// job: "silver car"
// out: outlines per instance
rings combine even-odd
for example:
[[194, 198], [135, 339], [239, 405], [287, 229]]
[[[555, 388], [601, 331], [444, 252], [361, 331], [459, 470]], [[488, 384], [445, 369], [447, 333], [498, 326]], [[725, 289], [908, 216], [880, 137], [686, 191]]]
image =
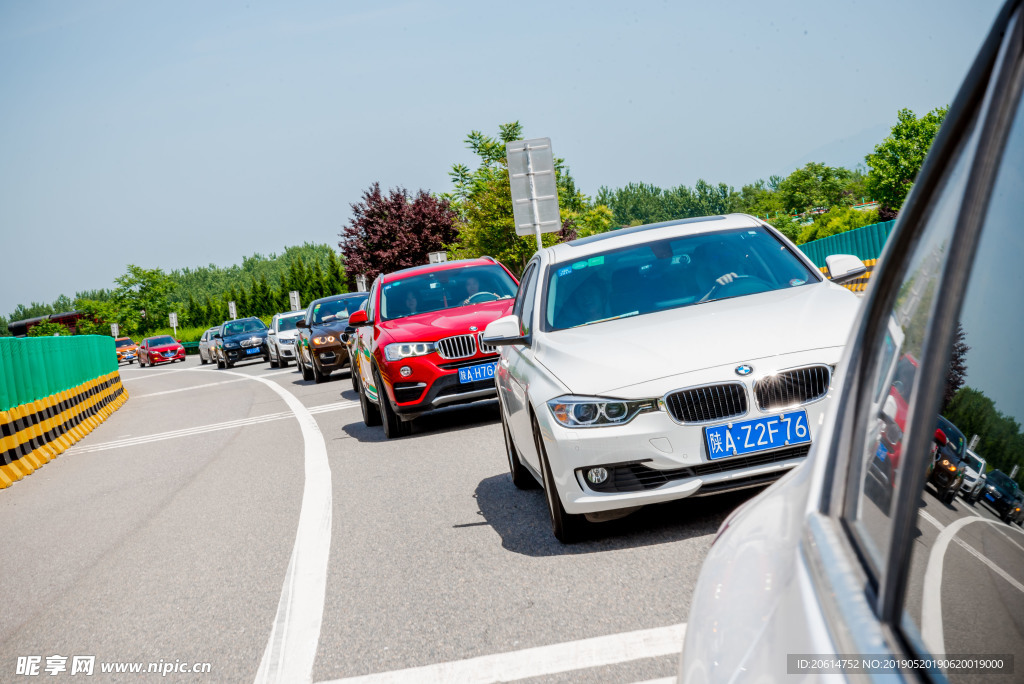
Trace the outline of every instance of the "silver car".
[[[978, 434], [990, 466], [1008, 469], [1019, 460], [1020, 425], [1024, 423], [1024, 373], [1021, 368], [1024, 232], [1019, 221], [1024, 209], [1024, 21], [1019, 0], [1004, 7], [954, 102], [907, 199], [866, 294], [863, 307], [834, 378], [835, 401], [805, 463], [727, 517], [713, 541], [693, 594], [680, 667], [679, 682], [892, 682], [1021, 681], [1021, 662], [1014, 671], [1013, 655], [1024, 655], [1024, 532], [956, 499], [948, 505], [922, 493], [935, 442], [935, 416], [941, 413], [969, 434]], [[913, 386], [898, 388], [907, 405], [905, 424], [892, 428], [895, 360], [909, 355], [919, 363]], [[946, 386], [954, 338], [960, 326], [967, 337], [962, 386]], [[871, 475], [873, 469], [892, 474], [891, 492], [882, 497]]]
[[969, 447], [966, 451], [964, 479], [959, 490], [962, 497], [969, 501], [977, 501], [984, 489], [986, 478], [985, 474], [986, 466], [986, 461]]
[[216, 348], [214, 344], [214, 335], [220, 331], [220, 326], [215, 326], [205, 330], [199, 341], [198, 354], [202, 365], [216, 361], [215, 352], [216, 354]]
[[271, 368], [288, 367], [289, 363], [296, 358], [296, 351], [295, 347], [298, 334], [296, 322], [305, 316], [305, 310], [292, 312], [274, 314], [267, 336]]

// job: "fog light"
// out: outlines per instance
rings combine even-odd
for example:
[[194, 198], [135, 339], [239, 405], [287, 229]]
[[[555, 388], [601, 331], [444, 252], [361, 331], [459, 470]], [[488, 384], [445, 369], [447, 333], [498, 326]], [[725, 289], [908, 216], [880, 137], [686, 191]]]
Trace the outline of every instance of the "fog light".
[[412, 373], [412, 372], [411, 368], [407, 366], [403, 366], [399, 371], [403, 378], [404, 377], [409, 377]]
[[587, 479], [593, 484], [602, 484], [608, 479], [608, 471], [604, 468], [598, 467], [589, 469], [587, 473]]

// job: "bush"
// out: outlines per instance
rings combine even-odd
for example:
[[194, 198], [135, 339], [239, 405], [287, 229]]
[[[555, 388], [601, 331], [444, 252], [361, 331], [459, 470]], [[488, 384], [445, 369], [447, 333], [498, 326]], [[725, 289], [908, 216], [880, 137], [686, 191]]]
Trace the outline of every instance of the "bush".
[[827, 212], [817, 216], [812, 224], [802, 228], [797, 243], [801, 244], [876, 223], [879, 219], [877, 211], [860, 211], [847, 207], [833, 207]]

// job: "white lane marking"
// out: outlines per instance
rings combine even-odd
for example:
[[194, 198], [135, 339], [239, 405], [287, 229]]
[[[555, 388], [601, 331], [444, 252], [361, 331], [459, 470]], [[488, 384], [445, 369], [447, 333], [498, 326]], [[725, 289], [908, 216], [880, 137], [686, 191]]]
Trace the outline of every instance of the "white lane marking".
[[934, 599], [924, 601], [922, 606], [921, 629], [922, 638], [925, 644], [933, 654], [946, 654], [944, 642], [944, 630], [942, 621], [941, 592], [943, 584], [942, 569], [946, 550], [951, 541], [955, 541], [997, 574], [1009, 582], [1012, 586], [1024, 592], [1024, 586], [982, 554], [954, 536], [960, 529], [969, 524], [979, 522], [995, 525], [1004, 524], [980, 516], [961, 518], [947, 526], [943, 526], [939, 521], [924, 510], [919, 510], [920, 517], [939, 529], [940, 533], [930, 551], [923, 581], [923, 595]]
[[[81, 442], [68, 449], [67, 453], [72, 454], [90, 453], [131, 446], [135, 446], [160, 441], [202, 434], [221, 430], [237, 428], [289, 418], [292, 416], [291, 412], [280, 412], [267, 415], [229, 421], [192, 428], [171, 431], [136, 437], [128, 437], [108, 442], [87, 445]], [[359, 407], [359, 402], [345, 402], [334, 403], [307, 409], [312, 414], [318, 414]]]
[[685, 623], [664, 627], [610, 635], [551, 645], [401, 670], [334, 680], [320, 684], [423, 684], [455, 682], [476, 683], [505, 682], [627, 662], [648, 658], [680, 654], [686, 627]]
[[[1024, 552], [1024, 547], [1008, 535], [1007, 535], [1003, 529], [997, 527], [996, 530], [1001, 535]], [[967, 508], [973, 515], [983, 519], [987, 519], [979, 513], [975, 507]], [[1024, 531], [1019, 528], [1014, 530], [1012, 526], [1009, 526], [1011, 530], [1020, 534], [1024, 535]], [[974, 506], [979, 506], [982, 504], [978, 503]]]
[[299, 371], [293, 367], [288, 369], [265, 373], [260, 375], [260, 377], [268, 377], [285, 374], [293, 373], [297, 373]]
[[123, 372], [128, 369], [121, 368], [118, 372], [122, 374], [122, 381], [131, 380], [145, 379], [158, 377], [169, 374], [192, 370], [195, 369], [188, 367], [183, 367], [161, 371], [153, 371], [148, 367], [144, 369], [139, 368], [125, 376]]
[[146, 394], [134, 394], [130, 397], [134, 399], [149, 397], [160, 396], [176, 393], [183, 392], [220, 385], [244, 382], [245, 378], [228, 380], [192, 386], [176, 389], [150, 393]]
[[280, 600], [269, 638], [255, 679], [257, 683], [303, 683], [312, 681], [312, 670], [319, 641], [324, 607], [332, 525], [332, 477], [323, 436], [311, 412], [292, 394], [272, 381], [231, 371], [222, 371], [261, 383], [276, 393], [285, 401], [299, 425], [304, 441], [304, 486], [296, 536], [284, 581]]

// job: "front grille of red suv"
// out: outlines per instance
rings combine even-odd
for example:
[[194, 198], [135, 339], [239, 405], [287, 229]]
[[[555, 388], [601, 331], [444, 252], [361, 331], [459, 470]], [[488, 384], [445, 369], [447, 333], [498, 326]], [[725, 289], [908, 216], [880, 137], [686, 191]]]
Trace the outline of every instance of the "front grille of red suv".
[[476, 354], [477, 349], [475, 336], [471, 334], [466, 334], [445, 338], [440, 340], [436, 343], [438, 352], [441, 357], [445, 359], [456, 359], [472, 357]]

